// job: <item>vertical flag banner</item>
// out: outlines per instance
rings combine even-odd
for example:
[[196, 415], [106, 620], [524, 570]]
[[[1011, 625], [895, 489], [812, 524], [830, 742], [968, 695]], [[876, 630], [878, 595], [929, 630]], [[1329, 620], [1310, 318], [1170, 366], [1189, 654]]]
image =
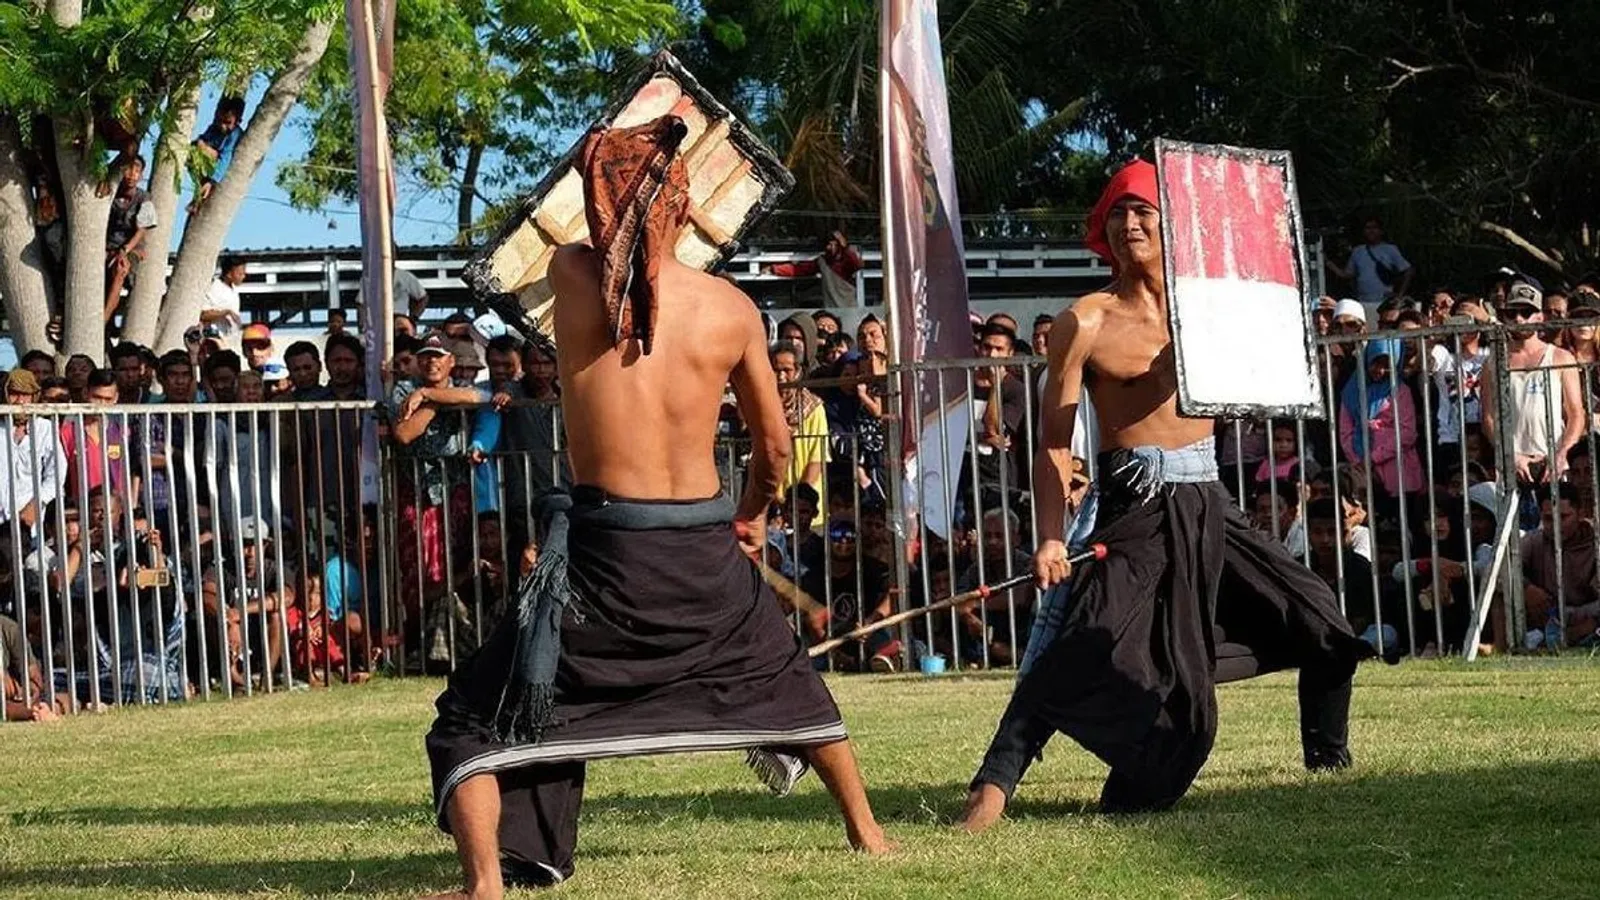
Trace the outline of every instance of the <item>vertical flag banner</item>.
[[1164, 264], [1179, 385], [1179, 409], [1184, 415], [1238, 417], [1320, 417], [1323, 413], [1315, 360], [1304, 234], [1289, 152], [1182, 143], [1162, 139], [1156, 142]]
[[[393, 321], [393, 259], [392, 212], [395, 194], [384, 108], [393, 70], [394, 0], [346, 0], [346, 19], [357, 126], [356, 137], [362, 249], [362, 306], [359, 315], [365, 352], [365, 394], [369, 401], [384, 401], [382, 366], [392, 355]], [[375, 421], [369, 415], [363, 419], [361, 449], [361, 496], [363, 504], [378, 502], [379, 456]]]
[[[968, 358], [974, 355], [946, 87], [935, 0], [883, 0], [881, 33], [883, 217], [886, 289], [895, 362], [905, 367], [929, 360]], [[946, 508], [946, 498], [954, 500], [972, 417], [964, 372], [919, 372], [901, 396], [908, 508], [920, 511], [931, 532], [949, 538], [952, 512]]]

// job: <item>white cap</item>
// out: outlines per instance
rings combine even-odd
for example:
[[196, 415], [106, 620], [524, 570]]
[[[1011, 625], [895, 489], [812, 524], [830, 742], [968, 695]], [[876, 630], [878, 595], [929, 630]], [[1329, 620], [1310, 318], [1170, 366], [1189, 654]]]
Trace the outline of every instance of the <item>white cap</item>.
[[508, 334], [508, 329], [504, 321], [495, 313], [491, 311], [472, 321], [471, 328], [472, 335], [479, 344], [486, 345], [495, 338]]
[[1483, 509], [1498, 520], [1499, 514], [1498, 492], [1497, 485], [1492, 482], [1480, 482], [1469, 487], [1467, 493], [1469, 502]]
[[265, 541], [270, 539], [270, 529], [266, 522], [257, 517], [242, 519], [240, 526], [240, 534], [242, 541], [253, 542], [258, 539]]
[[1332, 315], [1335, 320], [1344, 317], [1352, 318], [1365, 324], [1367, 320], [1366, 310], [1363, 304], [1353, 299], [1342, 299], [1335, 304]]

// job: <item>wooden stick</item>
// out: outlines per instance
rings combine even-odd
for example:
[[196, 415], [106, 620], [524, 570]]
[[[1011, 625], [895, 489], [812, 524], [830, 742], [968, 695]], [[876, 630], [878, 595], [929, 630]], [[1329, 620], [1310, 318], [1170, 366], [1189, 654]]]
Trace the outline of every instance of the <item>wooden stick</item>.
[[[903, 611], [886, 617], [876, 622], [865, 624], [837, 637], [824, 641], [809, 648], [807, 652], [811, 659], [820, 656], [847, 642], [918, 617], [965, 604], [988, 599], [991, 595], [1011, 590], [1025, 585], [1035, 580], [1033, 572], [1016, 576], [991, 585], [981, 585], [976, 589], [959, 594], [923, 607]], [[1094, 544], [1087, 550], [1070, 558], [1069, 562], [1074, 566], [1083, 561], [1103, 559], [1107, 553], [1104, 544]]]

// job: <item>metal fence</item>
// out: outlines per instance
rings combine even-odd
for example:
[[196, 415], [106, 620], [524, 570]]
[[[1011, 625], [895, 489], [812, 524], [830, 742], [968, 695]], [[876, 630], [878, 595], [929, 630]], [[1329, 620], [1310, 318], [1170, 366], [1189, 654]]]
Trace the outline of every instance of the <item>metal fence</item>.
[[[0, 667], [8, 673], [8, 713], [230, 696], [391, 674], [445, 673], [479, 646], [498, 620], [537, 551], [536, 495], [568, 477], [558, 409], [521, 401], [508, 408], [441, 410], [439, 427], [407, 446], [386, 438], [376, 492], [362, 497], [358, 444], [363, 420], [378, 413], [367, 403], [0, 406], [7, 476], [0, 488]], [[1592, 414], [1597, 362], [1507, 366], [1522, 338], [1501, 326], [1448, 325], [1414, 330], [1324, 336], [1318, 343], [1328, 419], [1219, 423], [1224, 482], [1239, 504], [1329, 582], [1351, 622], [1376, 643], [1417, 655], [1478, 652], [1480, 643], [1544, 651], [1593, 641], [1600, 605], [1595, 523], [1600, 521]], [[797, 426], [785, 500], [771, 511], [767, 566], [816, 603], [797, 606], [793, 622], [808, 644], [884, 615], [1027, 571], [1038, 525], [1030, 488], [1043, 360], [1014, 357], [941, 363], [938, 430], [944, 443], [963, 435], [959, 469], [934, 483], [909, 516], [892, 439], [895, 407], [915, 369], [785, 385], [815, 394], [829, 422], [825, 431]], [[940, 655], [954, 668], [1015, 666], [1025, 650], [1039, 596], [1030, 586], [841, 647], [817, 663], [836, 670], [891, 669]], [[736, 414], [726, 409], [715, 448], [726, 490], [741, 490], [750, 450]], [[1562, 489], [1553, 491], [1532, 449], [1576, 436]], [[1093, 458], [1073, 485], [1075, 507], [1086, 498]], [[479, 419], [494, 414], [496, 436], [489, 440]], [[1379, 349], [1400, 364], [1376, 366]], [[962, 391], [976, 403], [949, 404]]]

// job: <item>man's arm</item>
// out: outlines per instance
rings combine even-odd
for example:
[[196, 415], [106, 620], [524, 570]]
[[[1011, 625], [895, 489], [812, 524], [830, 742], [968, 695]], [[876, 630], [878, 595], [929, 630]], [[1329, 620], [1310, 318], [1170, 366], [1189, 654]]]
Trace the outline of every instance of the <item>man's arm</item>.
[[1050, 333], [1048, 343], [1048, 374], [1041, 400], [1039, 431], [1040, 443], [1033, 460], [1033, 484], [1038, 513], [1040, 543], [1064, 543], [1067, 489], [1072, 473], [1072, 440], [1078, 406], [1081, 401], [1083, 371], [1097, 319], [1086, 330], [1077, 306], [1057, 319]]
[[751, 523], [764, 520], [767, 508], [776, 500], [782, 475], [791, 458], [791, 435], [778, 392], [777, 383], [768, 360], [765, 339], [766, 335], [758, 314], [753, 305], [740, 314], [744, 324], [740, 332], [744, 347], [739, 361], [730, 374], [730, 381], [739, 409], [751, 436], [752, 453], [748, 469], [748, 479], [735, 517], [738, 522]]
[[1497, 402], [1498, 396], [1496, 388], [1493, 365], [1486, 365], [1482, 368], [1479, 384], [1480, 420], [1483, 437], [1492, 445], [1494, 444], [1497, 425]]
[[1588, 429], [1587, 413], [1582, 398], [1579, 373], [1574, 356], [1569, 351], [1558, 348], [1553, 361], [1559, 366], [1562, 386], [1562, 407], [1564, 419], [1564, 427], [1555, 457], [1547, 467], [1547, 476], [1552, 482], [1557, 481], [1566, 470], [1568, 453], [1578, 442]]

